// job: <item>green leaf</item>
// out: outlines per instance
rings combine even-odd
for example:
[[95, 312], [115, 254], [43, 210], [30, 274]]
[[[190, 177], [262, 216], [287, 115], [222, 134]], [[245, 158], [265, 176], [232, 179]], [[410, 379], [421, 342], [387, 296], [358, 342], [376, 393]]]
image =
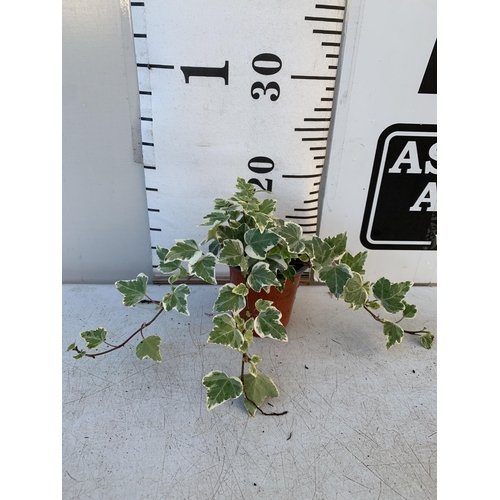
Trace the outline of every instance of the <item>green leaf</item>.
[[166, 263], [160, 262], [157, 267], [157, 268], [161, 273], [165, 274], [169, 274], [175, 272], [181, 265], [182, 261], [178, 260], [177, 260], [170, 262]]
[[107, 334], [107, 330], [101, 327], [95, 330], [91, 330], [80, 333], [80, 336], [86, 341], [88, 349], [95, 349], [105, 341]]
[[247, 296], [249, 292], [248, 288], [246, 287], [244, 283], [239, 283], [232, 291], [232, 293], [243, 296]]
[[256, 355], [252, 355], [251, 358], [250, 362], [256, 365], [262, 361], [262, 358], [260, 356]]
[[427, 349], [431, 349], [434, 340], [434, 336], [429, 332], [428, 332], [421, 336], [420, 337], [420, 341], [423, 346]]
[[237, 287], [233, 284], [229, 283], [222, 286], [219, 291], [218, 296], [214, 304], [213, 308], [213, 312], [217, 312], [234, 311], [235, 314], [237, 314], [246, 307], [246, 301], [243, 295], [234, 292]]
[[[289, 341], [288, 340], [286, 328], [285, 328], [280, 321], [282, 315], [280, 311], [273, 306], [269, 306], [255, 318], [254, 327], [256, 333], [261, 337], [268, 337], [285, 342]], [[262, 302], [268, 302], [267, 300]]]
[[181, 239], [183, 240], [175, 240], [175, 244], [170, 250], [165, 258], [164, 263], [172, 262], [176, 260], [187, 261], [191, 264], [193, 264], [201, 257], [202, 253], [196, 241], [191, 239], [187, 240]]
[[364, 265], [368, 255], [368, 251], [363, 251], [353, 256], [349, 252], [345, 252], [342, 257], [341, 262], [346, 264], [350, 267], [352, 271], [356, 272], [362, 275], [365, 274]]
[[[311, 260], [311, 264], [314, 270], [319, 271], [323, 268], [327, 267], [331, 267], [335, 256], [335, 250], [326, 242], [317, 236], [313, 236], [312, 241], [312, 248], [313, 256]], [[305, 242], [306, 246], [308, 244]]]
[[189, 315], [187, 297], [190, 293], [189, 287], [185, 284], [181, 284], [174, 288], [172, 292], [167, 294], [162, 298], [161, 303], [162, 307], [167, 311], [174, 309], [181, 313], [185, 315]]
[[404, 331], [402, 327], [396, 324], [389, 321], [385, 320], [383, 328], [383, 331], [387, 338], [386, 348], [388, 349], [395, 344], [401, 342], [404, 335]]
[[257, 410], [256, 404], [259, 408], [267, 397], [279, 397], [279, 392], [273, 381], [268, 377], [260, 373], [255, 376], [251, 374], [245, 374], [244, 377], [245, 397], [244, 404], [250, 416], [254, 417]]
[[343, 232], [334, 237], [327, 237], [323, 240], [333, 249], [333, 258], [337, 258], [343, 255], [346, 250], [347, 238], [347, 232]]
[[82, 358], [87, 355], [86, 351], [82, 351], [78, 353], [73, 356], [73, 359], [78, 359]]
[[345, 302], [349, 303], [352, 309], [356, 310], [360, 308], [366, 304], [368, 300], [369, 296], [364, 286], [363, 280], [362, 276], [358, 273], [354, 271], [353, 277], [348, 280], [344, 288], [343, 292], [342, 297]]
[[225, 222], [229, 219], [229, 215], [225, 213], [226, 212], [219, 210], [217, 210], [210, 213], [203, 217], [204, 220], [205, 221], [197, 226], [212, 226], [216, 224], [220, 224]]
[[116, 282], [115, 285], [118, 290], [123, 296], [123, 304], [128, 307], [132, 307], [138, 303], [144, 298], [146, 292], [147, 286], [148, 278], [145, 274], [141, 273], [133, 280], [121, 280]]
[[159, 347], [161, 341], [160, 337], [153, 335], [145, 338], [137, 345], [136, 350], [136, 354], [137, 358], [141, 360], [147, 357], [157, 362], [161, 362], [162, 359]]
[[266, 311], [271, 305], [272, 307], [273, 302], [268, 300], [261, 299], [259, 298], [255, 303], [255, 309], [256, 307], [257, 311], [262, 312]]
[[269, 268], [269, 264], [265, 262], [257, 262], [253, 267], [250, 273], [247, 278], [247, 285], [255, 291], [260, 292], [264, 288], [268, 292], [271, 286], [279, 287], [280, 283], [276, 276]]
[[255, 223], [255, 224], [260, 232], [263, 233], [264, 231], [271, 221], [271, 218], [267, 215], [263, 213], [256, 211], [248, 211], [247, 215], [253, 219]]
[[215, 273], [215, 267], [217, 262], [217, 258], [211, 253], [207, 253], [194, 263], [189, 265], [189, 273], [197, 276], [202, 279], [206, 282], [212, 284], [217, 284]]
[[328, 266], [320, 270], [318, 275], [320, 280], [326, 283], [330, 291], [337, 299], [341, 296], [345, 286], [349, 279], [353, 277], [351, 269], [345, 264], [339, 264], [335, 266]]
[[305, 244], [303, 240], [302, 241], [303, 234], [301, 226], [293, 222], [285, 222], [284, 226], [277, 227], [272, 229], [272, 231], [280, 236], [285, 241], [290, 252], [295, 253], [302, 253], [305, 249]]
[[408, 281], [392, 284], [387, 278], [381, 278], [373, 285], [373, 295], [381, 301], [381, 305], [390, 313], [396, 313], [405, 309], [405, 304], [403, 300], [406, 294], [410, 289], [413, 284], [412, 282]]
[[248, 197], [253, 197], [256, 190], [256, 188], [254, 184], [246, 182], [243, 178], [239, 177], [237, 179], [236, 186], [235, 186], [238, 191], [234, 194], [243, 194], [247, 196]]
[[259, 205], [259, 211], [267, 215], [271, 215], [275, 210], [276, 208], [277, 200], [269, 198], [262, 201]]
[[233, 349], [238, 350], [242, 346], [244, 339], [242, 333], [237, 328], [233, 317], [228, 314], [222, 314], [213, 317], [213, 324], [215, 325], [213, 329], [209, 334], [208, 343], [224, 345]]
[[243, 393], [243, 386], [241, 380], [236, 377], [228, 377], [228, 375], [221, 371], [212, 371], [203, 378], [202, 381], [203, 385], [207, 388], [207, 409], [210, 410], [230, 399], [238, 398]]
[[71, 351], [72, 350], [76, 347], [76, 342], [73, 342], [73, 343], [69, 345], [66, 351], [67, 352]]
[[403, 313], [403, 317], [409, 319], [410, 319], [414, 318], [417, 314], [417, 306], [415, 305], [410, 304], [403, 300], [404, 308]]
[[266, 230], [261, 233], [259, 229], [251, 229], [246, 232], [244, 238], [246, 244], [245, 251], [251, 257], [255, 259], [261, 260], [265, 259], [268, 251], [280, 242], [280, 237], [272, 232]]
[[222, 250], [219, 256], [219, 261], [224, 264], [234, 267], [241, 267], [242, 269], [246, 262], [244, 256], [244, 250], [243, 243], [236, 239], [229, 239], [224, 242]]

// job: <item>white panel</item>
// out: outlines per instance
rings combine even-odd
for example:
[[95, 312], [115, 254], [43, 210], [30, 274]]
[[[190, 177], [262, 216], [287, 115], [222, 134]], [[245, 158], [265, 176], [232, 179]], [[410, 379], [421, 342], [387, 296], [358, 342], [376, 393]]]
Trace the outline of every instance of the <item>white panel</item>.
[[[393, 280], [412, 280], [418, 283], [436, 282], [436, 251], [420, 249], [434, 247], [437, 216], [430, 191], [420, 205], [420, 214], [410, 210], [429, 183], [435, 183], [436, 155], [429, 159], [429, 149], [437, 144], [436, 133], [429, 129], [436, 126], [436, 93], [418, 93], [436, 40], [436, 2], [432, 0], [407, 1], [395, 0], [379, 0], [375, 2], [351, 0], [347, 14], [340, 74], [337, 83], [337, 99], [334, 111], [335, 115], [324, 190], [324, 202], [321, 218], [320, 236], [348, 230], [351, 251], [365, 250], [364, 242], [371, 249], [367, 267], [368, 276], [384, 276]], [[416, 142], [402, 157], [404, 164], [389, 173], [390, 164], [408, 142]], [[410, 166], [414, 153], [418, 153], [419, 161]], [[430, 168], [426, 174], [425, 161], [430, 161]], [[426, 235], [421, 226], [426, 223], [428, 231]], [[380, 158], [376, 157], [378, 139]], [[374, 219], [375, 208], [379, 215]], [[364, 216], [367, 222], [363, 228]]]

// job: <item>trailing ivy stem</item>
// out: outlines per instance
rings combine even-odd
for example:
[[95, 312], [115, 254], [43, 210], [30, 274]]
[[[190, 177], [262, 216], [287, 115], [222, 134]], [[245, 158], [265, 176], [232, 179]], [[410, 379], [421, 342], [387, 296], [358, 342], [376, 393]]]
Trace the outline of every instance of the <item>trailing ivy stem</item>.
[[108, 350], [93, 354], [86, 353], [86, 356], [93, 358], [103, 355], [118, 349], [124, 346], [133, 338], [140, 332], [142, 336], [142, 330], [146, 328], [152, 324], [162, 313], [164, 310], [162, 307], [158, 312], [149, 322], [143, 324], [122, 343], [109, 349]]
[[[362, 307], [377, 321], [384, 324], [384, 320], [380, 318], [381, 317], [376, 315], [365, 305]], [[414, 331], [407, 330], [403, 329], [404, 333], [414, 335], [421, 336], [420, 333], [427, 333], [427, 330], [425, 329]], [[403, 318], [397, 322], [398, 324]]]
[[279, 413], [275, 412], [269, 413], [265, 412], [253, 401], [249, 398], [246, 392], [245, 384], [244, 379], [244, 369], [245, 361], [250, 359], [246, 353], [243, 353], [242, 358], [241, 370], [241, 374], [240, 378], [242, 383], [244, 396], [251, 404], [253, 404], [260, 413], [266, 416], [280, 416], [284, 415], [288, 413], [288, 411], [280, 412]]

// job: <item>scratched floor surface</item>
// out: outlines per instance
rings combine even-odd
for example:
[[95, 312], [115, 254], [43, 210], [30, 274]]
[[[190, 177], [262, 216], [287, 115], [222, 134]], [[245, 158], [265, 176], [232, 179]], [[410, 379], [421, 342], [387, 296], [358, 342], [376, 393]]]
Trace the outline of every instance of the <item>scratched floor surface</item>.
[[[350, 311], [345, 303], [332, 300], [323, 286], [301, 286], [288, 329], [289, 343], [258, 339], [252, 352], [262, 356], [261, 371], [271, 376], [281, 391], [280, 397], [263, 406], [269, 411], [289, 411], [285, 416], [248, 416], [240, 399], [207, 411], [201, 378], [215, 368], [238, 376], [241, 361], [236, 351], [205, 343], [211, 328], [211, 309], [218, 287], [195, 285], [189, 298], [190, 317], [165, 312], [146, 332], [162, 336], [162, 363], [136, 359], [134, 352], [136, 343], [100, 358], [74, 360], [66, 348], [83, 330], [107, 327], [110, 341], [123, 339], [155, 314], [153, 306], [143, 304], [129, 309], [121, 305], [121, 296], [112, 285], [63, 285], [63, 427], [62, 498], [106, 500], [179, 499], [261, 500], [400, 499], [415, 500], [436, 498], [436, 371], [436, 346], [428, 352], [411, 335], [387, 352], [381, 327], [363, 311]], [[436, 287], [414, 287], [408, 299], [419, 307], [419, 316], [407, 325], [415, 328], [425, 325], [436, 334]], [[161, 299], [167, 288], [153, 285], [150, 296]]]

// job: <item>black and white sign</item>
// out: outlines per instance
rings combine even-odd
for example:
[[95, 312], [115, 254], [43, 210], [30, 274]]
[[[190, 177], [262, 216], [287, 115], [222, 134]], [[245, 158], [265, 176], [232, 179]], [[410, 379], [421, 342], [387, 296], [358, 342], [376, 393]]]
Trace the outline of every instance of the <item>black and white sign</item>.
[[396, 124], [384, 130], [378, 141], [375, 159], [361, 234], [361, 241], [365, 247], [373, 249], [396, 249], [437, 250], [436, 238], [437, 226], [437, 126], [433, 125]]

